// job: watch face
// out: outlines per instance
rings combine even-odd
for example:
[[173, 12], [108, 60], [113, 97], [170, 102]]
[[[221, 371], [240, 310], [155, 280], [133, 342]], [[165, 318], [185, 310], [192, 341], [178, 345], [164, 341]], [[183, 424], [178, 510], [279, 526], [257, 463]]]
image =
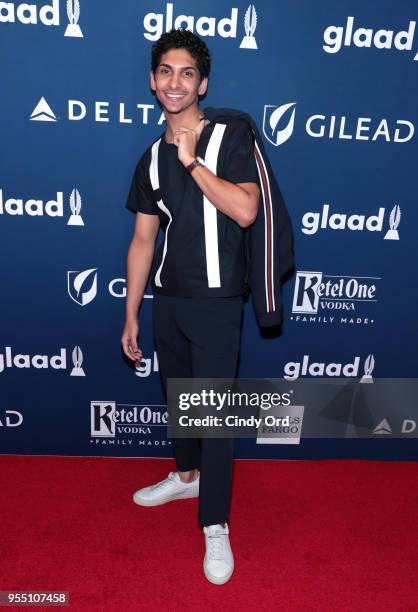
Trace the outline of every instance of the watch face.
[[196, 159], [201, 163], [199, 164], [205, 165], [205, 161], [199, 156], [198, 155]]

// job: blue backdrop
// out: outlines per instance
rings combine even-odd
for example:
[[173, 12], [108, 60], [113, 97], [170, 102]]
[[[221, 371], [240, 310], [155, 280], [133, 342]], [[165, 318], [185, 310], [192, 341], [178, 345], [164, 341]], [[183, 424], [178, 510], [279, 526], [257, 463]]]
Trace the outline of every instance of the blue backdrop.
[[[0, 2], [1, 132], [0, 218], [1, 241], [0, 436], [2, 453], [122, 456], [172, 456], [164, 425], [165, 408], [151, 332], [152, 298], [149, 287], [140, 314], [141, 342], [145, 358], [139, 369], [130, 368], [121, 355], [120, 340], [124, 319], [125, 259], [135, 217], [123, 207], [137, 159], [166, 125], [148, 84], [151, 43], [173, 25], [188, 27], [205, 37], [214, 59], [208, 92], [202, 105], [238, 107], [252, 114], [260, 128], [294, 225], [297, 274], [284, 286], [285, 315], [282, 336], [270, 337], [258, 330], [250, 303], [246, 304], [239, 375], [247, 378], [329, 376], [329, 364], [354, 365], [355, 374], [379, 377], [416, 377], [417, 228], [417, 147], [418, 35], [415, 31], [416, 3], [411, 0], [354, 3], [304, 0], [224, 3], [218, 0], [165, 2], [128, 0], [116, 3], [93, 0], [54, 0], [48, 3]], [[235, 456], [283, 458], [338, 457], [413, 458], [416, 442], [407, 434], [395, 438], [406, 415], [400, 410], [383, 436], [380, 421], [374, 422], [367, 439], [304, 439], [302, 427], [299, 444], [257, 444], [252, 440], [237, 440]]]

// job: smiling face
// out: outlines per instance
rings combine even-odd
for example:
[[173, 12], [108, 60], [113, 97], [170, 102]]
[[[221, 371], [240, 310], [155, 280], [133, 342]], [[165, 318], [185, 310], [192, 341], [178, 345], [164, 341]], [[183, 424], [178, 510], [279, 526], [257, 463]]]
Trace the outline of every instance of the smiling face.
[[207, 77], [200, 81], [200, 76], [196, 61], [186, 49], [172, 49], [161, 55], [160, 62], [156, 70], [155, 74], [151, 71], [150, 77], [151, 87], [155, 92], [158, 99], [162, 105], [165, 112], [178, 114], [193, 106], [198, 104], [198, 98], [206, 92], [208, 81]]

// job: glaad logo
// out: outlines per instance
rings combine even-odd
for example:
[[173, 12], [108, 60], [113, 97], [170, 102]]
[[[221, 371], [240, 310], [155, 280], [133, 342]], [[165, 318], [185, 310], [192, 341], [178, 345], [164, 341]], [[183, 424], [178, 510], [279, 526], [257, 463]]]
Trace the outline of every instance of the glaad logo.
[[[49, 356], [45, 354], [36, 354], [32, 356], [28, 354], [13, 354], [11, 346], [6, 346], [4, 350], [4, 354], [0, 353], [0, 373], [4, 372], [6, 368], [13, 368], [24, 369], [28, 368], [45, 369], [51, 368], [57, 370], [63, 370], [67, 369], [67, 350], [61, 347], [59, 354]], [[72, 357], [74, 366], [70, 373], [70, 376], [85, 376], [83, 369], [81, 368], [82, 358], [81, 349], [77, 346], [73, 348]]]
[[[284, 378], [288, 380], [295, 380], [302, 376], [307, 376], [350, 377], [357, 377], [358, 375], [360, 360], [360, 356], [355, 356], [353, 362], [344, 364], [340, 363], [332, 363], [314, 362], [310, 363], [310, 355], [304, 355], [302, 362], [289, 362], [284, 365]], [[370, 371], [370, 360], [372, 360], [374, 367], [374, 360], [373, 355], [369, 355], [366, 360], [364, 366], [364, 370], [365, 374]], [[360, 382], [366, 382], [363, 376]], [[372, 382], [371, 376], [367, 382]]]
[[142, 357], [139, 366], [135, 368], [135, 375], [142, 378], [145, 377], [150, 377], [151, 373], [155, 373], [159, 371], [159, 366], [157, 353], [155, 350], [152, 358], [148, 358]]
[[257, 15], [256, 10], [254, 5], [250, 4], [247, 9], [245, 14], [244, 23], [245, 35], [241, 41], [240, 48], [251, 49], [258, 49], [257, 44], [254, 35], [257, 23]]
[[70, 37], [74, 37], [83, 38], [83, 35], [79, 25], [78, 24], [80, 13], [80, 7], [79, 0], [67, 0], [67, 14], [69, 22], [66, 29], [64, 36]]
[[[320, 229], [361, 231], [366, 230], [370, 232], [382, 232], [385, 213], [385, 208], [380, 207], [377, 215], [371, 215], [367, 217], [365, 215], [355, 214], [349, 215], [341, 213], [334, 213], [330, 214], [330, 205], [324, 203], [321, 212], [306, 212], [302, 218], [302, 226], [301, 231], [307, 235], [315, 235]], [[401, 214], [399, 205], [395, 205], [390, 213], [389, 224], [389, 228], [384, 236], [384, 239], [399, 240], [399, 234], [397, 230], [400, 222]]]
[[70, 374], [72, 376], [85, 376], [85, 373], [83, 368], [81, 367], [83, 362], [83, 355], [81, 350], [79, 346], [75, 346], [72, 352], [73, 369], [72, 370]]
[[3, 419], [0, 418], [0, 427], [16, 427], [20, 426], [23, 422], [23, 416], [20, 412], [12, 410], [5, 410]]
[[390, 229], [385, 233], [384, 239], [393, 240], [399, 240], [399, 234], [397, 229], [399, 225], [401, 217], [401, 211], [399, 205], [395, 205], [392, 210], [390, 216], [389, 223]]
[[[275, 146], [279, 146], [288, 140], [292, 134], [294, 129], [295, 109], [296, 102], [282, 105], [283, 106], [265, 105], [263, 119], [263, 132], [267, 139]], [[280, 120], [291, 107], [293, 107], [293, 109], [288, 120], [286, 125], [280, 129], [276, 129]]]
[[[404, 143], [412, 139], [415, 128], [413, 123], [407, 120], [396, 119], [394, 125], [390, 125], [387, 119], [382, 119], [375, 125], [371, 122], [376, 121], [369, 117], [360, 117], [349, 120], [351, 125], [346, 126], [347, 117], [332, 115], [328, 117], [321, 114], [314, 114], [307, 118], [305, 124], [305, 130], [308, 136], [315, 138], [324, 138], [346, 140], [352, 140], [375, 141], [379, 139], [383, 139], [388, 142]], [[268, 141], [275, 146], [279, 146], [285, 142], [292, 136], [294, 129], [296, 102], [280, 105], [282, 106], [265, 105], [263, 117], [263, 132]], [[290, 109], [293, 109], [288, 120], [283, 119]], [[283, 127], [277, 127], [280, 123], [286, 123]]]
[[376, 281], [380, 281], [381, 277], [351, 276], [341, 276], [325, 274], [321, 272], [297, 271], [293, 298], [292, 311], [296, 316], [289, 317], [296, 322], [313, 323], [332, 323], [337, 322], [335, 316], [319, 316], [320, 311], [324, 314], [331, 311], [335, 314], [341, 314], [338, 322], [348, 324], [365, 324], [374, 323], [374, 319], [359, 316], [351, 317], [342, 316], [341, 311], [353, 311], [358, 312], [361, 305], [364, 309], [369, 304], [373, 304], [378, 301], [376, 297], [377, 287]]
[[[46, 4], [40, 8], [37, 4], [22, 3], [16, 6], [14, 2], [8, 2], [0, 1], [0, 23], [14, 23], [16, 20], [23, 24], [29, 24], [36, 25], [40, 23], [47, 26], [60, 26], [59, 0], [52, 0], [51, 4]], [[80, 7], [79, 0], [67, 0], [66, 6], [69, 23], [67, 27], [64, 35], [68, 37], [84, 37], [78, 24], [80, 13]]]
[[[146, 433], [151, 434], [151, 426], [160, 426], [168, 423], [168, 414], [166, 410], [163, 412], [147, 405], [133, 406], [121, 404], [118, 406], [124, 406], [118, 410], [116, 401], [91, 401], [91, 437], [114, 438], [117, 433], [121, 434], [126, 433], [131, 434]], [[157, 406], [160, 408], [165, 408], [165, 406]]]
[[360, 381], [362, 383], [371, 383], [373, 382], [372, 373], [374, 369], [375, 363], [374, 356], [371, 354], [369, 354], [366, 359], [364, 365], [364, 373]]
[[[34, 217], [44, 216], [49, 217], [64, 217], [63, 192], [57, 192], [56, 199], [52, 199], [45, 202], [40, 199], [29, 199], [25, 201], [21, 198], [9, 198], [4, 201], [3, 190], [0, 188], [0, 214], [6, 214], [12, 216], [21, 216], [26, 215]], [[69, 202], [71, 214], [66, 225], [77, 226], [85, 226], [80, 214], [81, 208], [81, 199], [78, 189], [73, 189], [71, 193]]]
[[96, 296], [97, 292], [97, 268], [93, 269], [89, 269], [84, 271], [67, 271], [67, 283], [68, 293], [72, 300], [82, 306], [89, 304]]
[[[145, 29], [144, 36], [147, 40], [154, 41], [158, 40], [164, 31], [167, 32], [173, 28], [183, 27], [189, 30], [194, 31], [202, 37], [214, 37], [217, 35], [223, 38], [237, 38], [237, 30], [238, 8], [231, 8], [231, 16], [220, 19], [218, 23], [215, 17], [202, 16], [197, 18], [191, 15], [178, 15], [173, 22], [174, 8], [174, 3], [167, 3], [165, 15], [161, 13], [149, 12], [144, 17], [143, 24]], [[240, 48], [249, 49], [258, 49], [254, 36], [257, 23], [257, 15], [254, 5], [250, 4], [247, 9], [244, 20], [244, 25], [245, 35], [240, 44]]]
[[80, 214], [82, 203], [81, 197], [79, 191], [75, 188], [71, 191], [70, 199], [70, 203], [71, 215], [66, 225], [75, 226], [84, 226], [84, 222]]
[[[413, 43], [416, 22], [411, 20], [407, 31], [400, 31], [395, 35], [393, 30], [380, 29], [375, 32], [370, 28], [360, 27], [354, 30], [354, 17], [348, 16], [346, 26], [328, 26], [324, 32], [324, 43], [323, 48], [327, 53], [334, 54], [340, 51], [343, 44], [348, 47], [353, 45], [359, 48], [370, 48], [373, 46], [378, 49], [392, 49], [392, 47], [400, 51], [411, 51]], [[413, 59], [418, 61], [418, 53], [416, 53]]]

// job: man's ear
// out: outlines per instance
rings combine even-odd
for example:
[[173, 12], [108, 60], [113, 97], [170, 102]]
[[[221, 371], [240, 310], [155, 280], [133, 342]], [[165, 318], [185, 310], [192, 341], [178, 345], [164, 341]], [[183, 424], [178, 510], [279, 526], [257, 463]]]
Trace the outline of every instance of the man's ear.
[[198, 93], [199, 95], [203, 95], [206, 93], [208, 85], [208, 78], [206, 77], [204, 77], [201, 82], [198, 89]]
[[152, 70], [150, 72], [150, 84], [151, 88], [155, 93], [156, 88], [156, 84], [154, 74]]

